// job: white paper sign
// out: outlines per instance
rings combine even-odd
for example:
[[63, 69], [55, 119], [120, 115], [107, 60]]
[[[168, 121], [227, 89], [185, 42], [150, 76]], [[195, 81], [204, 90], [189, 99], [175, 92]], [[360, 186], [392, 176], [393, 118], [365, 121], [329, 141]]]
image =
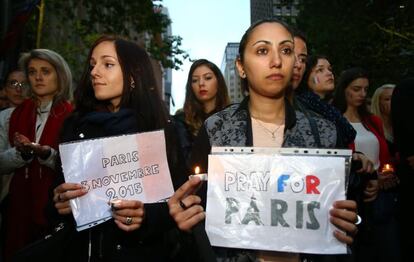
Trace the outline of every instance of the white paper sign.
[[84, 196], [70, 201], [73, 214], [77, 224], [78, 231], [97, 225], [111, 218], [110, 201], [116, 199], [139, 200], [145, 203], [158, 202], [170, 197], [174, 192], [167, 161], [164, 131], [155, 131], [144, 133], [89, 140], [59, 145], [59, 148], [65, 180], [67, 182], [80, 183], [88, 189], [88, 193]]
[[346, 245], [338, 241], [333, 234], [334, 227], [329, 221], [329, 212], [334, 201], [345, 199], [345, 159], [341, 157], [297, 156], [263, 155], [255, 154], [209, 155], [208, 180], [208, 190], [206, 214], [206, 230], [212, 245], [217, 246], [250, 249], [306, 253], [337, 254], [346, 253]]

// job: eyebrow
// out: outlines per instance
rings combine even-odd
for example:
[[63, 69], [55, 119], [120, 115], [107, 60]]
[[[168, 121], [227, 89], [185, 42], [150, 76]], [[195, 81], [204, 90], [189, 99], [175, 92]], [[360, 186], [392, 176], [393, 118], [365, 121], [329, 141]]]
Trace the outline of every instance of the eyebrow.
[[[96, 58], [98, 59], [103, 58], [101, 59], [110, 58], [116, 60], [117, 60], [117, 58], [113, 56], [107, 55], [103, 55], [103, 56]], [[94, 57], [90, 57], [90, 62], [91, 60], [95, 61], [96, 59]]]
[[102, 58], [106, 59], [104, 58], [109, 58], [117, 60], [117, 58], [113, 56], [108, 55], [104, 55], [100, 57]]
[[[272, 42], [268, 40], [259, 40], [253, 44], [251, 45], [254, 46], [257, 44], [262, 43], [268, 44], [272, 44]], [[288, 39], [286, 40], [281, 41], [278, 45], [280, 45], [284, 44], [288, 42], [289, 43], [293, 44], [295, 43], [291, 40]]]
[[194, 75], [191, 77], [196, 77], [209, 75], [209, 74], [213, 75], [213, 73], [212, 72], [208, 72], [200, 75]]

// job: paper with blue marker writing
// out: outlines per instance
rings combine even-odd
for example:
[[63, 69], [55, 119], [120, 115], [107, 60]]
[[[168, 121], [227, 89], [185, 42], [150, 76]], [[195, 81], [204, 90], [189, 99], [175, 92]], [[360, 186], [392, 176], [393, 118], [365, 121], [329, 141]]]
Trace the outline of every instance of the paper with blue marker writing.
[[225, 247], [303, 253], [336, 254], [346, 253], [346, 245], [340, 242], [334, 237], [333, 232], [336, 228], [329, 222], [329, 211], [332, 207], [334, 201], [345, 199], [345, 159], [340, 157], [263, 155], [257, 154], [218, 154], [209, 156], [207, 205], [206, 212], [206, 230], [212, 245]]
[[61, 144], [59, 148], [65, 180], [67, 182], [82, 184], [89, 191], [86, 195], [70, 201], [72, 212], [77, 224], [78, 231], [92, 227], [112, 218], [109, 202], [116, 199], [139, 200], [145, 203], [152, 203], [162, 201], [170, 197], [174, 192], [167, 161], [164, 131], [155, 131], [143, 133], [87, 140], [76, 142]]

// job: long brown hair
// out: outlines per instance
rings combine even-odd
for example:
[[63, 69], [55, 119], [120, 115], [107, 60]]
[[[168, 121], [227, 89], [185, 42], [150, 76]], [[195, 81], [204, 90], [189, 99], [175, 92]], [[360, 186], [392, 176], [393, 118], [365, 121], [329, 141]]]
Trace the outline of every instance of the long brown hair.
[[199, 130], [207, 116], [207, 115], [204, 111], [203, 105], [196, 97], [193, 91], [192, 86], [192, 77], [195, 70], [199, 67], [204, 65], [208, 67], [214, 74], [217, 80], [218, 85], [217, 90], [215, 105], [213, 112], [216, 112], [226, 107], [230, 102], [228, 94], [227, 86], [225, 82], [224, 78], [219, 68], [213, 63], [205, 59], [199, 59], [194, 62], [190, 68], [186, 85], [186, 93], [184, 105], [185, 122], [189, 127], [191, 133], [195, 136], [197, 135]]

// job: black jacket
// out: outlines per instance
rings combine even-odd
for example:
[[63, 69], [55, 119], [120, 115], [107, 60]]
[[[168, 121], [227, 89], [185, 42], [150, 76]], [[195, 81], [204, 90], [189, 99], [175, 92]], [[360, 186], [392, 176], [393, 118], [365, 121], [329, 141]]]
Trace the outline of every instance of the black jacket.
[[[62, 261], [169, 261], [175, 243], [171, 243], [171, 239], [167, 240], [167, 233], [175, 229], [175, 224], [169, 213], [167, 203], [156, 203], [154, 204], [145, 204], [145, 218], [141, 228], [132, 232], [126, 232], [119, 229], [112, 219], [90, 229], [75, 233], [70, 236], [72, 240], [65, 249]], [[80, 140], [116, 135], [132, 133], [141, 131], [134, 115], [129, 111], [122, 110], [116, 113], [110, 113], [94, 112], [83, 116], [73, 115], [67, 119], [62, 130], [61, 137], [61, 142]], [[182, 159], [178, 151], [167, 154], [171, 176], [173, 181], [174, 188], [176, 189], [186, 180], [186, 172]], [[65, 220], [69, 226], [76, 226], [72, 215], [63, 217], [56, 214], [56, 210], [54, 215], [55, 221], [60, 221]], [[165, 132], [175, 135], [175, 130], [171, 121]], [[63, 175], [62, 173], [56, 184], [63, 183]], [[171, 140], [167, 140], [167, 149], [169, 142], [172, 149]], [[92, 260], [88, 260], [89, 252]]]

